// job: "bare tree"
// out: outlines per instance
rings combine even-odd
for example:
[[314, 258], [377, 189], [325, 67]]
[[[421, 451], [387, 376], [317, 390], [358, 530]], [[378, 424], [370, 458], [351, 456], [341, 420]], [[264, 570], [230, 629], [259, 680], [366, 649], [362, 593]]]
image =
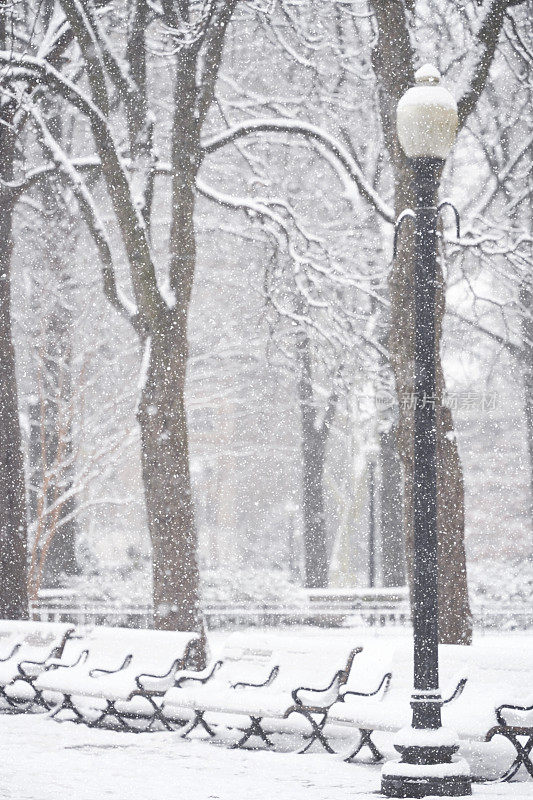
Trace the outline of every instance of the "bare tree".
[[[533, 79], [533, 54], [526, 44], [531, 38], [532, 19], [525, 9], [517, 8], [507, 12], [500, 57], [508, 67], [494, 78], [485, 97], [478, 103], [478, 113], [467, 121], [465, 130], [479, 161], [479, 169], [486, 177], [477, 193], [471, 198], [467, 208], [469, 224], [461, 241], [449, 248], [456, 262], [455, 283], [464, 288], [468, 303], [452, 313], [469, 329], [478, 331], [485, 340], [510, 355], [522, 375], [524, 417], [529, 458], [530, 518], [533, 526], [533, 290], [532, 278], [533, 250], [531, 200], [533, 185], [530, 168]], [[495, 290], [487, 292], [479, 288], [479, 280], [490, 281]]]
[[[198, 572], [195, 529], [192, 505], [184, 398], [187, 358], [187, 323], [196, 254], [194, 223], [195, 183], [201, 160], [200, 133], [210, 106], [226, 29], [235, 3], [212, 2], [201, 8], [195, 4], [165, 3], [159, 13], [143, 0], [133, 3], [125, 34], [125, 60], [117, 57], [105, 31], [105, 12], [90, 4], [65, 1], [48, 20], [43, 31], [43, 41], [57, 40], [72, 32], [85, 86], [80, 87], [54, 68], [38, 50], [35, 58], [6, 51], [4, 61], [11, 73], [11, 87], [17, 79], [40, 89], [27, 107], [49, 162], [72, 184], [78, 203], [99, 248], [105, 294], [115, 309], [131, 322], [143, 346], [143, 384], [138, 416], [141, 433], [142, 466], [149, 527], [153, 549], [154, 620], [159, 628], [198, 629], [201, 625], [198, 601]], [[167, 277], [158, 276], [151, 237], [151, 212], [155, 179], [152, 116], [149, 109], [150, 73], [156, 59], [149, 58], [148, 38], [153, 30], [166, 48], [163, 60], [172, 65], [175, 99], [171, 113], [171, 214]], [[80, 172], [53, 135], [46, 117], [36, 105], [43, 92], [58, 94], [88, 120], [96, 150], [94, 161], [100, 168], [128, 262], [134, 302], [128, 301], [116, 283], [114, 251], [106, 234], [97, 202]], [[118, 143], [123, 130], [127, 132], [129, 159], [126, 163]]]
[[[211, 3], [199, 12], [168, 3], [159, 14], [141, 0], [134, 7], [125, 36], [128, 68], [117, 58], [103, 28], [102, 17], [92, 6], [66, 2], [50, 20], [42, 38], [47, 42], [61, 40], [69, 30], [74, 36], [85, 86], [77, 86], [39, 54], [32, 56], [9, 51], [0, 56], [13, 85], [39, 86], [39, 90], [23, 107], [37, 131], [48, 162], [35, 170], [26, 183], [49, 171], [59, 172], [70, 184], [99, 250], [104, 290], [112, 306], [131, 323], [140, 338], [144, 352], [142, 394], [138, 409], [145, 494], [153, 552], [155, 623], [161, 627], [196, 628], [200, 625], [195, 527], [192, 506], [184, 398], [187, 358], [187, 324], [196, 254], [194, 211], [198, 171], [204, 157], [234, 140], [231, 134], [200, 142], [200, 134], [210, 106], [223, 46], [224, 34], [235, 5], [230, 2]], [[150, 65], [147, 37], [153, 29], [166, 45], [165, 60], [173, 66], [174, 101], [171, 110], [170, 166], [158, 163], [153, 148], [153, 124], [148, 102]], [[63, 98], [88, 121], [97, 153], [75, 159], [70, 159], [54, 136], [38, 102], [43, 95], [50, 92]], [[128, 301], [115, 276], [115, 250], [108, 238], [98, 203], [84, 178], [85, 170], [99, 168], [112, 206], [128, 264], [134, 302]], [[156, 174], [169, 174], [171, 181], [171, 213], [167, 273], [164, 277], [154, 255], [151, 215]], [[343, 175], [360, 175], [356, 163], [325, 135], [315, 134], [336, 160], [337, 168]], [[128, 137], [128, 161], [124, 159], [118, 140], [124, 130]], [[110, 88], [115, 92], [119, 105], [111, 101]]]
[[[464, 539], [464, 493], [462, 469], [456, 442], [451, 411], [439, 402], [437, 426], [438, 474], [439, 588], [439, 626], [441, 642], [466, 643], [471, 642], [472, 626], [467, 589]], [[378, 40], [373, 51], [373, 65], [380, 87], [380, 110], [385, 140], [394, 170], [395, 210], [398, 215], [413, 204], [411, 168], [400, 147], [395, 130], [396, 107], [400, 98], [413, 81], [415, 54], [411, 41], [411, 10], [406, 3], [390, 3], [385, 0], [372, 0], [378, 31]], [[391, 306], [390, 353], [398, 394], [407, 396], [413, 394], [413, 293], [411, 289], [413, 278], [412, 238], [405, 237], [389, 279]], [[507, 10], [518, 3], [507, 0], [486, 0], [472, 34], [472, 47], [476, 47], [476, 57], [466, 65], [463, 80], [464, 88], [458, 104], [461, 127], [474, 110], [485, 86], [495, 54]], [[413, 459], [413, 413], [407, 404], [400, 411], [398, 438], [400, 455], [404, 466], [405, 486], [406, 529], [411, 552], [413, 534], [411, 518]], [[439, 278], [437, 337], [436, 343], [438, 396], [443, 399], [444, 379], [440, 357], [440, 344], [445, 306], [443, 274]]]
[[[12, 338], [10, 273], [13, 243], [12, 234], [13, 214], [17, 195], [9, 188], [14, 179], [14, 166], [16, 154], [16, 131], [18, 104], [7, 87], [7, 83], [3, 79], [0, 85], [0, 239], [2, 243], [0, 251], [0, 480], [2, 488], [0, 502], [0, 616], [9, 619], [25, 618], [28, 613], [26, 585], [26, 520], [24, 476], [15, 369], [15, 356]], [[0, 46], [3, 51], [12, 45], [9, 8], [4, 7], [0, 12]]]
[[[396, 104], [413, 81], [416, 57], [413, 43], [418, 25], [430, 38], [435, 35], [433, 15], [439, 20], [451, 43], [458, 34], [469, 44], [457, 58], [456, 71], [460, 71], [459, 115], [461, 127], [474, 111], [487, 83], [508, 11], [521, 3], [516, 0], [488, 0], [467, 13], [444, 19], [445, 10], [439, 3], [430, 3], [430, 13], [415, 4], [372, 0], [370, 15], [363, 15], [368, 34], [372, 37], [372, 66], [376, 81], [382, 136], [391, 160], [395, 217], [413, 204], [411, 168], [400, 147], [395, 132]], [[451, 410], [439, 403], [437, 438], [438, 442], [439, 542], [440, 574], [439, 578], [440, 634], [443, 642], [467, 643], [471, 640], [472, 626], [467, 587], [464, 538], [464, 493], [462, 469], [457, 447]], [[413, 343], [412, 240], [408, 235], [403, 241], [389, 278], [390, 320], [389, 355], [399, 398], [413, 396]], [[408, 553], [412, 552], [412, 526], [413, 418], [412, 405], [400, 402], [399, 407], [398, 446], [403, 467], [405, 495], [404, 513], [408, 542]], [[351, 174], [362, 195], [386, 222], [391, 221], [392, 215], [360, 165]], [[263, 120], [237, 125], [226, 135], [235, 139], [260, 131], [284, 130], [290, 136], [292, 127], [288, 121]], [[300, 14], [285, 15], [285, 23], [289, 18], [307, 59], [313, 48], [305, 8]], [[437, 380], [439, 398], [444, 394], [444, 378], [440, 357], [440, 343], [445, 306], [444, 283], [441, 275], [438, 305]], [[322, 132], [298, 120], [293, 124], [292, 135], [307, 137], [309, 141], [324, 141]], [[353, 15], [345, 28], [361, 39]]]
[[[370, 179], [366, 154], [349, 139], [334, 137], [318, 125], [295, 117], [300, 106], [253, 98], [254, 119], [226, 118], [223, 133], [201, 137], [213, 100], [226, 32], [235, 4], [216, 0], [205, 5], [167, 2], [160, 8], [141, 0], [133, 4], [127, 29], [115, 27], [113, 40], [107, 36], [108, 9], [87, 3], [63, 0], [62, 9], [49, 23], [43, 41], [58, 41], [70, 31], [77, 41], [67, 67], [58, 72], [43, 53], [3, 51], [0, 56], [10, 87], [39, 87], [31, 96], [24, 94], [22, 102], [39, 135], [47, 162], [41, 169], [58, 171], [71, 183], [81, 210], [98, 247], [105, 293], [113, 307], [132, 324], [143, 346], [144, 379], [138, 418], [141, 431], [143, 470], [149, 524], [154, 553], [154, 596], [157, 624], [162, 627], [199, 626], [196, 539], [191, 499], [184, 394], [188, 350], [187, 323], [196, 256], [195, 197], [197, 190], [224, 207], [243, 209], [283, 231], [287, 226], [270, 199], [231, 197], [204, 184], [197, 174], [207, 156], [248, 138], [299, 141], [314, 147], [341, 178], [347, 200], [358, 210], [364, 200], [386, 226], [412, 201], [410, 169], [395, 139], [394, 124], [396, 102], [412, 79], [414, 68], [412, 4], [374, 1], [361, 29], [355, 14], [348, 21], [358, 41], [372, 48], [382, 133], [391, 157], [396, 208], [392, 209], [382, 197], [390, 188], [385, 179]], [[442, 409], [439, 420], [441, 581], [441, 633], [444, 641], [468, 642], [471, 631], [466, 585], [462, 474], [449, 409]], [[390, 277], [390, 355], [400, 397], [411, 389], [412, 323], [411, 293], [412, 275], [411, 244], [406, 241]], [[462, 123], [473, 110], [485, 84], [507, 8], [512, 3], [488, 2], [464, 24], [473, 43], [479, 46], [474, 59], [461, 65], [463, 84], [460, 108]], [[52, 134], [39, 105], [40, 94], [48, 92], [59, 94], [88, 122], [96, 152], [69, 159]], [[172, 130], [167, 162], [156, 157], [154, 143], [158, 139], [150, 108], [150, 93], [161, 58], [169, 67], [168, 90], [175, 93], [163, 131]], [[295, 26], [305, 48], [301, 59], [284, 35], [299, 15], [280, 3], [279, 18], [268, 32], [296, 62], [308, 65], [315, 82], [318, 76], [310, 60], [318, 41], [307, 23]], [[169, 246], [151, 222], [157, 176], [170, 176], [170, 209]], [[412, 413], [400, 405], [399, 444], [406, 480], [406, 521], [410, 521]], [[121, 242], [110, 241], [102, 220], [102, 206], [83, 178], [89, 169], [102, 175]], [[314, 311], [306, 323], [328, 339], [333, 335], [318, 324]], [[369, 81], [369, 63], [360, 63], [351, 78], [361, 69], [364, 81]], [[129, 301], [120, 286], [127, 281], [132, 286], [134, 302]], [[339, 286], [349, 279], [345, 268], [336, 277]], [[444, 292], [440, 290], [439, 325], [444, 311]], [[127, 258], [128, 274], [118, 265], [122, 254]], [[379, 336], [370, 345], [384, 351]], [[443, 392], [443, 375], [439, 366], [439, 388]], [[329, 94], [339, 93], [343, 79]], [[267, 26], [264, 14], [258, 24]], [[311, 276], [312, 262], [305, 265]]]

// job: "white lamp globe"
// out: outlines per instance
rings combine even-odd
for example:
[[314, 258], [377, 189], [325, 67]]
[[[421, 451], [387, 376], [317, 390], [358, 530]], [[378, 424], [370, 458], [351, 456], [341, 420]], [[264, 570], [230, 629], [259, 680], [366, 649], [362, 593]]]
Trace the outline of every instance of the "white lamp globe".
[[416, 85], [408, 90], [399, 101], [397, 109], [397, 130], [400, 143], [405, 153], [409, 158], [430, 157], [445, 159], [453, 144], [458, 125], [457, 104], [449, 91], [440, 85], [440, 73], [434, 66], [426, 64], [415, 73]]

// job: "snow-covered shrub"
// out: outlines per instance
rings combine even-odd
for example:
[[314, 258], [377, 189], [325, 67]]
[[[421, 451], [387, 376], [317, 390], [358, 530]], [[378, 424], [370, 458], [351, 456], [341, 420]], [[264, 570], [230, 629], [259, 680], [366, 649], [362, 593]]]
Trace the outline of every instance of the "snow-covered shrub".
[[518, 561], [486, 561], [470, 564], [468, 572], [470, 591], [473, 601], [481, 603], [493, 603], [501, 605], [514, 604], [519, 605], [524, 604], [531, 605], [533, 601], [533, 559], [525, 559]]
[[289, 574], [279, 569], [242, 568], [238, 570], [224, 569], [205, 571], [202, 575], [202, 599], [205, 606], [237, 604], [264, 607], [275, 605], [287, 606], [296, 604], [298, 593], [298, 587], [292, 583]]

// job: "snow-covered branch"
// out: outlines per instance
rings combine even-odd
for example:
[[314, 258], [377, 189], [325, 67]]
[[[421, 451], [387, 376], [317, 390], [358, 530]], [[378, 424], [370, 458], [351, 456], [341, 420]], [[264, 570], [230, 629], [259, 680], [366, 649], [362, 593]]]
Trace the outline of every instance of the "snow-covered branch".
[[227, 130], [206, 139], [201, 143], [204, 154], [210, 154], [244, 137], [256, 135], [263, 133], [286, 134], [304, 139], [320, 146], [324, 155], [343, 182], [347, 198], [352, 201], [357, 197], [357, 192], [366, 199], [386, 222], [394, 223], [393, 209], [386, 204], [365, 177], [359, 166], [340, 142], [322, 129], [305, 121], [277, 118], [271, 119], [253, 119], [235, 125]]
[[88, 118], [102, 165], [102, 170], [121, 232], [123, 242], [128, 255], [136, 301], [141, 315], [154, 322], [165, 304], [157, 286], [155, 269], [144, 218], [134, 199], [125, 166], [119, 154], [119, 147], [110, 128], [106, 117], [94, 102], [83, 93], [80, 89], [44, 60], [0, 50], [0, 64], [4, 65], [8, 77], [12, 80], [37, 80], [41, 86], [47, 86], [52, 92], [57, 93]]
[[509, 8], [520, 4], [524, 0], [486, 0], [483, 19], [477, 31], [475, 44], [473, 48], [469, 73], [466, 79], [466, 88], [458, 102], [459, 123], [462, 127], [475, 107], [486, 84], [489, 72], [493, 62], [495, 52], [503, 26], [506, 14]]
[[59, 144], [55, 140], [39, 111], [34, 107], [30, 106], [30, 112], [41, 134], [41, 142], [48, 155], [57, 166], [66, 179], [75, 196], [84, 220], [88, 227], [98, 251], [101, 268], [104, 293], [112, 306], [130, 322], [134, 320], [137, 310], [124, 295], [117, 286], [115, 275], [112, 252], [105, 226], [101, 218], [96, 204], [87, 186], [82, 177]]

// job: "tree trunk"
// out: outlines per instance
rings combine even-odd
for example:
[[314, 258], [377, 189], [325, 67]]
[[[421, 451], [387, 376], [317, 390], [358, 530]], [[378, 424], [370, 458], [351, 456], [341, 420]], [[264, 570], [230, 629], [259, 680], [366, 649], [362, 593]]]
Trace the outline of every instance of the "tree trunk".
[[173, 630], [202, 630], [198, 591], [197, 535], [195, 528], [189, 468], [188, 442], [184, 395], [187, 349], [183, 328], [171, 324], [172, 311], [168, 311], [168, 317], [158, 330], [153, 333], [145, 345], [149, 350], [148, 364], [138, 414], [141, 433], [142, 468], [149, 530], [152, 544], [154, 621], [156, 629]]
[[309, 588], [325, 588], [328, 584], [329, 563], [327, 542], [323, 482], [325, 454], [324, 443], [319, 433], [311, 429], [305, 417], [305, 412], [302, 407], [302, 431], [303, 507], [305, 564], [305, 585]]
[[160, 311], [156, 326], [152, 325], [146, 345], [149, 349], [148, 367], [138, 414], [141, 431], [143, 477], [149, 528], [153, 551], [153, 590], [155, 627], [159, 629], [203, 630], [199, 602], [199, 571], [197, 557], [197, 542], [189, 465], [188, 433], [184, 397], [188, 351], [187, 324], [196, 258], [196, 247], [194, 226], [195, 184], [200, 158], [199, 131], [194, 112], [196, 100], [195, 54], [185, 48], [177, 56], [177, 65], [172, 142], [172, 215], [170, 237], [170, 286], [175, 296], [175, 306]]
[[322, 427], [317, 430], [317, 417], [313, 394], [310, 343], [306, 333], [302, 331], [297, 346], [297, 351], [300, 362], [300, 378], [298, 382], [298, 397], [300, 406], [302, 429], [303, 532], [305, 576], [305, 585], [309, 588], [325, 588], [328, 584], [329, 564], [325, 512], [323, 480], [324, 474], [327, 433]]
[[[61, 170], [74, 182], [74, 193], [99, 249], [104, 292], [111, 305], [129, 320], [144, 346], [146, 374], [137, 416], [141, 432], [142, 468], [149, 530], [153, 548], [153, 596], [156, 628], [203, 629], [199, 611], [199, 577], [188, 458], [187, 430], [184, 399], [187, 352], [187, 325], [196, 258], [194, 212], [196, 177], [201, 159], [200, 132], [213, 99], [226, 29], [236, 4], [234, 0], [212, 4], [207, 14], [186, 2], [163, 2], [160, 13], [169, 30], [190, 26], [193, 36], [178, 37], [175, 49], [168, 54], [175, 69], [171, 150], [172, 184], [168, 285], [162, 291], [162, 272], [152, 254], [167, 242], [151, 243], [151, 215], [154, 186], [153, 122], [147, 99], [149, 89], [146, 31], [153, 14], [144, 0], [131, 1], [126, 51], [119, 60], [107, 43], [90, 4], [62, 2], [62, 7], [81, 52], [89, 97], [75, 90], [44, 64], [32, 61], [25, 73], [28, 83], [51, 87], [87, 117], [100, 161], [101, 170], [127, 259], [136, 309], [133, 315], [117, 289], [112, 252], [87, 189], [64, 163]], [[131, 156], [127, 170], [116, 147], [126, 131]], [[63, 35], [51, 55], [59, 60], [72, 39]], [[123, 104], [124, 115], [115, 132], [115, 119]], [[53, 147], [42, 124], [45, 150]], [[108, 91], [113, 86], [112, 103]]]
[[[439, 560], [439, 634], [441, 642], [463, 644], [472, 642], [472, 623], [468, 596], [464, 534], [464, 495], [463, 478], [451, 412], [442, 406], [444, 383], [440, 351], [445, 299], [442, 270], [438, 265], [437, 274], [436, 368], [437, 402], [437, 469]], [[406, 222], [402, 231], [398, 256], [395, 260], [389, 278], [391, 309], [391, 326], [389, 349], [399, 402], [398, 450], [404, 472], [404, 512], [408, 571], [412, 582], [413, 528], [413, 448], [414, 410], [410, 401], [414, 392], [414, 302], [413, 281], [414, 255], [412, 230]], [[380, 36], [372, 54], [373, 67], [380, 85], [380, 113], [385, 141], [390, 155], [394, 173], [396, 215], [415, 205], [412, 188], [413, 175], [396, 136], [396, 107], [400, 98], [414, 80], [414, 54], [411, 46], [404, 4], [378, 0], [372, 0]]]
[[[527, 347], [528, 362], [524, 367], [524, 408], [526, 425], [529, 462], [529, 478], [531, 514], [530, 519], [531, 525], [533, 525], [533, 348]], [[531, 557], [533, 558], [533, 542], [530, 548]]]
[[[437, 271], [436, 370], [437, 402], [437, 509], [439, 574], [439, 635], [441, 643], [470, 644], [472, 636], [472, 623], [468, 595], [464, 538], [464, 490], [462, 468], [459, 456], [451, 411], [443, 407], [444, 379], [440, 354], [445, 298], [442, 270], [439, 263]], [[391, 316], [390, 350], [399, 401], [398, 447], [404, 474], [404, 521], [406, 534], [408, 571], [412, 581], [412, 556], [414, 544], [413, 517], [414, 408], [411, 400], [414, 396], [414, 336], [413, 237], [403, 228], [402, 243], [390, 275]], [[412, 174], [408, 164], [398, 151], [395, 158], [396, 178], [396, 211], [399, 215], [405, 208], [413, 207]]]
[[[48, 467], [55, 465], [54, 474], [47, 491], [47, 505], [54, 505], [71, 490], [73, 480], [72, 445], [72, 396], [71, 351], [72, 315], [67, 305], [57, 301], [52, 311], [48, 326], [45, 359], [45, 369], [49, 384], [47, 394], [51, 398], [46, 407], [44, 439]], [[64, 576], [76, 576], [79, 572], [75, 549], [77, 528], [75, 516], [76, 500], [72, 495], [62, 503], [46, 522], [44, 541], [46, 549], [42, 585], [46, 588], [54, 588], [62, 585]], [[68, 297], [68, 282], [64, 274], [60, 272], [61, 297]]]
[[[529, 281], [524, 281], [520, 287], [520, 304], [523, 312], [521, 320], [523, 352], [521, 356], [524, 391], [524, 411], [526, 426], [529, 461], [529, 474], [531, 523], [533, 527], [533, 292]], [[533, 558], [533, 542], [530, 551], [530, 557]]]
[[[28, 497], [28, 518], [37, 530], [30, 572], [30, 590], [33, 595], [41, 588], [55, 588], [64, 585], [64, 577], [79, 574], [76, 552], [77, 523], [75, 518], [76, 500], [74, 496], [67, 497], [72, 487], [74, 474], [73, 444], [72, 335], [73, 327], [70, 278], [66, 264], [65, 243], [72, 247], [73, 216], [57, 196], [54, 184], [45, 182], [39, 189], [42, 207], [44, 229], [40, 238], [40, 253], [46, 264], [48, 284], [37, 281], [35, 308], [42, 321], [42, 339], [37, 347], [39, 360], [34, 380], [39, 385], [38, 398], [29, 402], [30, 435], [28, 461], [30, 475]], [[48, 97], [45, 104], [50, 128], [58, 142], [63, 139], [63, 119]], [[58, 227], [64, 238], [64, 243], [58, 242]]]
[[[184, 396], [188, 353], [187, 324], [196, 258], [196, 249], [194, 225], [195, 183], [200, 160], [199, 127], [194, 112], [196, 100], [196, 55], [185, 47], [176, 57], [177, 66], [172, 137], [172, 212], [170, 238], [170, 287], [176, 299], [173, 307], [160, 310], [155, 324], [151, 324], [145, 347], [149, 348], [147, 369], [138, 416], [141, 431], [142, 469], [149, 529], [152, 544], [154, 623], [157, 629], [203, 631], [199, 602], [199, 571], [197, 557], [197, 542], [189, 465], [188, 435]], [[199, 653], [197, 664], [201, 663], [205, 653]]]
[[[26, 582], [27, 557], [26, 553], [27, 539], [24, 475], [15, 368], [15, 356], [12, 338], [10, 282], [10, 273], [12, 250], [12, 223], [14, 200], [4, 183], [14, 181], [13, 166], [15, 154], [15, 134], [13, 127], [14, 103], [4, 97], [0, 113], [0, 176], [2, 183], [0, 192], [0, 458], [0, 618], [11, 619], [28, 618], [28, 602]], [[0, 19], [0, 46], [5, 47], [5, 19]]]
[[[72, 489], [74, 468], [73, 455], [73, 433], [72, 346], [74, 324], [72, 315], [70, 279], [64, 247], [60, 250], [54, 240], [53, 233], [59, 219], [62, 223], [66, 240], [72, 244], [73, 217], [57, 196], [52, 183], [46, 183], [40, 188], [46, 216], [47, 230], [43, 240], [53, 273], [58, 285], [58, 297], [51, 308], [47, 328], [45, 346], [45, 375], [51, 384], [46, 394], [51, 398], [46, 409], [44, 438], [47, 465], [57, 465], [48, 490], [47, 502], [52, 506]], [[72, 496], [61, 503], [46, 526], [46, 552], [43, 573], [43, 586], [53, 588], [61, 585], [63, 576], [75, 576], [80, 572], [76, 556], [77, 521], [75, 516], [76, 498]], [[45, 106], [49, 119], [49, 127], [57, 141], [62, 141], [65, 137], [63, 116], [51, 100], [47, 99]]]
[[404, 586], [406, 581], [405, 560], [405, 541], [402, 502], [402, 480], [401, 467], [397, 449], [397, 432], [394, 427], [387, 431], [379, 434], [379, 480], [381, 549], [383, 585], [387, 587]]

